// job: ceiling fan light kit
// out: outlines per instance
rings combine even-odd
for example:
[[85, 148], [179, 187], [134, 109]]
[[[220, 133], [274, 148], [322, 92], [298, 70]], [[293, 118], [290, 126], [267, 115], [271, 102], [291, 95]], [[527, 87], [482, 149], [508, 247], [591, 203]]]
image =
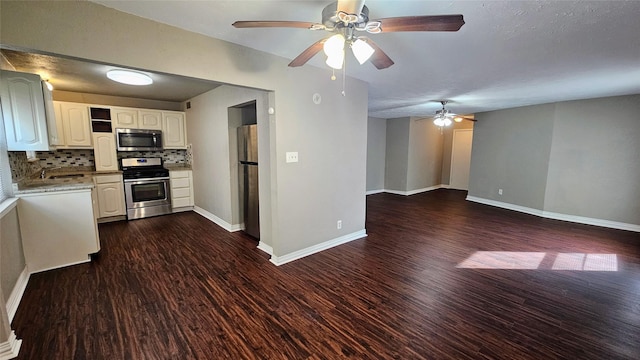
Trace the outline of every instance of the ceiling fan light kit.
[[364, 0], [340, 0], [325, 7], [322, 12], [322, 23], [318, 23], [295, 21], [236, 21], [232, 25], [237, 28], [272, 28], [276, 27], [293, 28], [302, 28], [312, 30], [323, 30], [334, 33], [336, 35], [318, 41], [305, 50], [288, 65], [292, 67], [302, 66], [318, 53], [323, 47], [327, 58], [326, 64], [334, 69], [341, 69], [344, 64], [345, 49], [348, 44], [359, 63], [362, 64], [370, 59], [372, 64], [378, 69], [386, 69], [395, 63], [370, 39], [355, 34], [356, 31], [373, 34], [394, 32], [415, 31], [458, 31], [465, 22], [462, 15], [412, 16], [388, 18], [369, 20], [369, 9], [364, 4]]
[[351, 44], [351, 48], [355, 57], [361, 65], [363, 64], [374, 54], [375, 50], [367, 43], [363, 40], [359, 38]]
[[441, 128], [450, 126], [454, 122], [461, 122], [462, 120], [466, 120], [475, 122], [475, 119], [469, 118], [463, 116], [459, 116], [456, 114], [445, 108], [445, 106], [448, 102], [447, 100], [443, 100], [439, 102], [443, 105], [441, 110], [437, 110], [435, 116], [433, 117], [433, 121], [435, 125]]
[[325, 41], [323, 46], [323, 50], [327, 57], [326, 64], [334, 69], [342, 69], [345, 55], [344, 47], [345, 41], [345, 37], [341, 34], [337, 34], [332, 36]]

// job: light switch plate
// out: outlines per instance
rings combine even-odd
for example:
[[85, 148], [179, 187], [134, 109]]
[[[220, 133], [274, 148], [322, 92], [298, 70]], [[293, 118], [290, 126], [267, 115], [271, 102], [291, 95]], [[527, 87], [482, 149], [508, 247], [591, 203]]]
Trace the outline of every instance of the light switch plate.
[[289, 163], [293, 163], [298, 162], [298, 152], [286, 152], [286, 162]]

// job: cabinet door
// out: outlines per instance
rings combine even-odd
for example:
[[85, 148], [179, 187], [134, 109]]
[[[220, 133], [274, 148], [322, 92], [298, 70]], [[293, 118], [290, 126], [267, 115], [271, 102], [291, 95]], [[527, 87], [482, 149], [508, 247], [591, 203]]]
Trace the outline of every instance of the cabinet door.
[[172, 207], [177, 208], [190, 206], [194, 206], [193, 183], [191, 170], [174, 170], [170, 172], [171, 186], [171, 191]]
[[138, 113], [138, 127], [141, 129], [158, 130], [162, 130], [162, 111], [144, 110], [139, 110]]
[[121, 181], [116, 183], [111, 183], [97, 184], [96, 189], [98, 197], [99, 213], [99, 218], [115, 216], [125, 215], [124, 195], [123, 184]]
[[115, 128], [138, 128], [138, 110], [133, 108], [111, 108], [111, 113], [112, 119]]
[[115, 137], [113, 133], [94, 133], [93, 136], [94, 154], [96, 171], [118, 171], [118, 165], [115, 141]]
[[2, 100], [2, 111], [7, 141], [8, 150], [25, 151], [49, 151], [49, 146], [44, 101], [41, 80], [39, 75], [7, 71], [1, 71], [0, 96]]
[[91, 130], [90, 126], [88, 105], [84, 104], [62, 102], [61, 107], [65, 144], [68, 147], [91, 147]]
[[50, 145], [59, 146], [65, 146], [64, 129], [62, 117], [61, 102], [57, 101], [53, 101], [54, 116], [53, 121], [54, 119], [55, 124], [49, 124], [49, 130], [55, 126], [55, 132], [50, 132], [49, 136], [50, 138]]
[[164, 147], [169, 149], [174, 148], [186, 148], [186, 131], [185, 114], [181, 112], [162, 112], [163, 120], [163, 137]]

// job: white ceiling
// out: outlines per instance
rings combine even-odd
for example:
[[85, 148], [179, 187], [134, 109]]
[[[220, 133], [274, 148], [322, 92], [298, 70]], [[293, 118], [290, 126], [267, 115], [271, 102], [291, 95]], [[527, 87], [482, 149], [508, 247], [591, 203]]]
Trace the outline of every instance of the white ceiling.
[[215, 82], [181, 76], [143, 71], [153, 79], [153, 84], [148, 86], [136, 86], [121, 84], [108, 79], [105, 75], [111, 69], [121, 69], [123, 67], [84, 61], [82, 60], [42, 54], [30, 53], [3, 48], [0, 53], [11, 66], [6, 68], [22, 72], [34, 73], [40, 75], [42, 79], [49, 81], [57, 91], [64, 91], [125, 97], [177, 102], [185, 101], [221, 85]]
[[[347, 59], [347, 75], [369, 82], [369, 115], [384, 118], [431, 115], [440, 107], [439, 100], [450, 99], [449, 110], [463, 114], [557, 101], [640, 93], [640, 1], [434, 1], [368, 0], [369, 19], [413, 15], [463, 14], [466, 24], [457, 32], [405, 32], [371, 35], [372, 39], [395, 61], [395, 65], [385, 70], [378, 70], [370, 64], [358, 65], [353, 57]], [[281, 1], [277, 0], [247, 1], [127, 1], [93, 0], [111, 8], [292, 59], [314, 42], [326, 36], [327, 32], [302, 29], [236, 29], [230, 25], [237, 20], [292, 20], [320, 22], [322, 9], [332, 1]], [[317, 66], [329, 70], [323, 62], [323, 56], [319, 53], [306, 66]], [[336, 91], [341, 91], [340, 81], [336, 81]]]

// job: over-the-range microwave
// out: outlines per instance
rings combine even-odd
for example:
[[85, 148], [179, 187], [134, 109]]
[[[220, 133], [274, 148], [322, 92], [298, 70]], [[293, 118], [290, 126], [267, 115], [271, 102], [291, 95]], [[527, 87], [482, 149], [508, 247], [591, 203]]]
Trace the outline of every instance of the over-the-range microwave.
[[116, 135], [117, 151], [154, 151], [163, 150], [162, 135], [162, 131], [158, 130], [132, 129], [128, 129], [116, 128]]

